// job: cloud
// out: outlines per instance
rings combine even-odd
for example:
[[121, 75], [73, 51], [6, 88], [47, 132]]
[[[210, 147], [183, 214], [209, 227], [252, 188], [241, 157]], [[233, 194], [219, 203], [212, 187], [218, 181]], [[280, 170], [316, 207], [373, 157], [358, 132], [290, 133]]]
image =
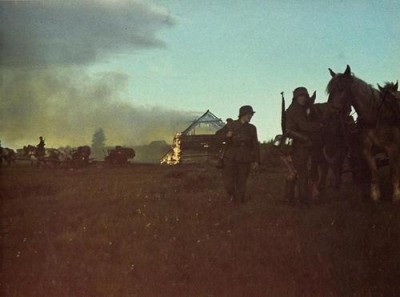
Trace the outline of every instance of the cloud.
[[36, 144], [40, 135], [45, 136], [48, 147], [71, 146], [91, 144], [93, 133], [100, 128], [104, 130], [108, 145], [128, 145], [147, 144], [154, 140], [164, 140], [170, 143], [175, 132], [184, 130], [194, 118], [200, 115], [188, 112], [169, 110], [157, 107], [148, 107], [129, 103], [123, 96], [128, 80], [128, 76], [120, 73], [104, 73], [96, 75], [88, 75], [85, 71], [63, 69], [58, 71], [45, 69], [35, 71], [13, 70], [2, 77], [3, 82], [0, 86], [0, 117], [2, 121], [0, 132], [2, 143], [15, 148], [28, 144]]
[[126, 0], [113, 1], [109, 0], [88, 0], [52, 1], [0, 1], [0, 66], [15, 67], [46, 66], [55, 64], [68, 65], [86, 65], [105, 58], [112, 53], [127, 53], [141, 49], [165, 47], [165, 43], [156, 36], [161, 29], [172, 26], [174, 21], [167, 9], [157, 6], [151, 5], [144, 1]]

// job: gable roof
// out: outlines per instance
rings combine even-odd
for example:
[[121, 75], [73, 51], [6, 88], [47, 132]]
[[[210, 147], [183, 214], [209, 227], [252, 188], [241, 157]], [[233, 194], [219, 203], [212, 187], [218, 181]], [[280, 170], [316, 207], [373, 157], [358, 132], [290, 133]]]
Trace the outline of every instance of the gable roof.
[[[165, 164], [172, 165], [180, 164], [182, 161], [181, 136], [186, 136], [186, 141], [193, 138], [203, 146], [204, 146], [204, 138], [206, 137], [208, 141], [215, 136], [215, 132], [224, 127], [225, 123], [221, 119], [216, 117], [213, 113], [207, 110], [204, 114], [190, 124], [184, 131], [176, 133], [173, 142], [172, 146], [168, 152], [161, 158], [161, 164]], [[204, 134], [200, 133], [196, 136], [196, 128], [201, 128], [206, 125], [208, 134]], [[199, 132], [204, 132], [204, 128], [203, 130]], [[198, 129], [197, 133], [198, 131], [202, 129]], [[208, 150], [208, 144], [207, 147]]]
[[224, 127], [225, 123], [219, 118], [214, 115], [211, 111], [207, 110], [205, 113], [196, 120], [191, 123], [185, 130], [181, 132], [181, 135], [186, 135], [195, 134], [195, 129], [201, 125], [205, 125], [211, 128], [216, 131]]

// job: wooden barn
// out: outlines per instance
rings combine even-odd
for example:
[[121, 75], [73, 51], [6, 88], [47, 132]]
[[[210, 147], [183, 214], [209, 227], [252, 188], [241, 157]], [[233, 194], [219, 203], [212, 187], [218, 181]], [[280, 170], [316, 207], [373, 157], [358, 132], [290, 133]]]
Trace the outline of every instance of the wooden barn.
[[193, 122], [183, 131], [175, 134], [171, 148], [161, 159], [161, 164], [173, 165], [182, 164], [203, 163], [215, 159], [222, 144], [216, 139], [215, 132], [222, 128], [225, 124], [221, 119], [217, 117], [211, 112], [208, 109], [203, 115]]

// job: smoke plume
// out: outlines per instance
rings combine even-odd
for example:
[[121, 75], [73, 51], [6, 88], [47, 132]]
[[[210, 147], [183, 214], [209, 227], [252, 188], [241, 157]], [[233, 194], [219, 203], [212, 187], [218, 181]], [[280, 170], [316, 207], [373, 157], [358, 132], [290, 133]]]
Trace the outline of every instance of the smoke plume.
[[85, 67], [100, 62], [106, 62], [116, 54], [125, 54], [147, 49], [164, 47], [165, 43], [156, 36], [161, 29], [171, 27], [175, 23], [168, 10], [143, 0], [71, 0], [67, 1], [55, 0], [36, 0], [34, 1], [0, 1], [0, 138], [3, 144], [16, 148], [29, 144], [35, 144], [40, 136], [44, 136], [48, 147], [90, 145], [92, 136], [95, 131], [102, 128], [106, 136], [106, 145], [129, 145], [146, 144], [154, 140], [164, 140], [170, 143], [175, 132], [183, 130], [194, 116], [187, 113], [137, 104], [137, 98], [127, 98], [123, 95], [127, 88], [128, 75], [120, 72], [106, 72], [99, 74], [89, 74]]
[[56, 0], [36, 1], [0, 1], [0, 66], [17, 67], [45, 66], [58, 64], [65, 65], [83, 65], [106, 59], [113, 53], [127, 53], [135, 50], [165, 46], [164, 42], [155, 35], [160, 29], [172, 26], [174, 22], [167, 10], [161, 7], [151, 5], [144, 1], [134, 0], [72, 0], [66, 1]]
[[2, 121], [0, 128], [0, 136], [4, 143], [16, 147], [20, 147], [29, 143], [34, 144], [38, 141], [38, 136], [44, 136], [49, 147], [85, 145], [90, 145], [93, 133], [101, 127], [106, 135], [106, 145], [129, 145], [146, 144], [154, 140], [164, 140], [170, 143], [175, 132], [184, 130], [196, 116], [192, 113], [169, 110], [157, 107], [148, 107], [131, 103], [122, 97], [128, 79], [127, 75], [116, 73], [104, 73], [97, 78], [76, 70], [65, 70], [57, 72], [53, 70], [27, 71], [13, 71], [2, 77], [3, 82], [0, 88], [0, 117]]

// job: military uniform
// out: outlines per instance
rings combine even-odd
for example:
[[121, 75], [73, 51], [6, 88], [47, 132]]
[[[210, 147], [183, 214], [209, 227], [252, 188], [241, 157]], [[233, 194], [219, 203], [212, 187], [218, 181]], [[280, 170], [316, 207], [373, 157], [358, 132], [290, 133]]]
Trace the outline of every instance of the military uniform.
[[[260, 153], [256, 127], [249, 123], [243, 123], [239, 119], [233, 121], [226, 125], [217, 133], [220, 135], [225, 135], [230, 131], [232, 132], [232, 136], [226, 138], [226, 145], [223, 158], [224, 159], [223, 178], [226, 191], [231, 201], [239, 201], [244, 202], [246, 193], [246, 184], [251, 168], [251, 164], [254, 162], [259, 163], [260, 157]], [[252, 109], [241, 108], [241, 113], [248, 111], [253, 112], [252, 108], [247, 106], [247, 107]]]
[[291, 158], [292, 156], [293, 165], [296, 171], [296, 176], [290, 175], [286, 178], [285, 196], [289, 202], [293, 202], [295, 194], [295, 187], [297, 182], [299, 200], [304, 203], [308, 203], [310, 195], [308, 189], [308, 163], [310, 156], [311, 143], [310, 136], [318, 130], [320, 125], [309, 120], [307, 113], [307, 106], [297, 102], [296, 98], [302, 95], [309, 98], [308, 92], [305, 88], [302, 87], [295, 89], [292, 103], [286, 111], [286, 134], [293, 139], [293, 144]]

